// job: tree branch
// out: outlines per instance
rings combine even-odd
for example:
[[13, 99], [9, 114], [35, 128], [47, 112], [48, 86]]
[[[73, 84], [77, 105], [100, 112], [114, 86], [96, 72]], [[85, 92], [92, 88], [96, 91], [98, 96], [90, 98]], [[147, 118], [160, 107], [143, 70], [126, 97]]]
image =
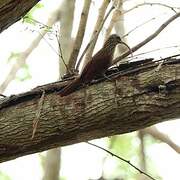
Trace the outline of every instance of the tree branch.
[[[26, 93], [18, 95], [0, 99], [0, 162], [6, 161], [21, 156], [45, 150], [52, 148], [90, 140], [97, 138], [135, 131], [152, 125], [158, 123], [179, 117], [180, 97], [180, 60], [171, 59], [160, 66], [162, 67], [157, 71], [158, 63], [147, 63], [146, 67], [141, 65], [135, 68], [128, 70], [124, 70], [124, 66], [111, 77], [112, 81], [100, 81], [96, 84], [88, 86], [65, 97], [61, 97], [56, 93], [61, 87], [61, 82], [53, 83], [49, 85], [43, 86]], [[33, 127], [33, 121], [36, 115], [39, 99], [42, 93], [43, 87], [45, 91], [44, 102], [41, 111], [39, 124], [33, 139], [31, 139]]]
[[124, 58], [131, 54], [131, 53], [136, 51], [149, 42], [153, 39], [164, 29], [172, 22], [180, 16], [180, 12], [178, 12], [178, 13], [171, 17], [164, 23], [152, 34], [144, 40], [132, 48], [131, 47], [131, 51], [128, 51], [123, 54], [115, 59], [114, 58], [113, 64], [115, 64], [122, 60]]
[[[32, 41], [28, 48], [23, 52], [19, 53], [20, 55], [19, 54], [18, 58], [15, 63], [10, 70], [8, 74], [2, 83], [1, 82], [0, 88], [0, 92], [4, 92], [4, 91], [7, 87], [10, 82], [16, 77], [16, 74], [20, 68], [21, 69], [26, 63], [26, 61], [29, 56], [32, 52], [39, 44], [40, 42], [43, 38], [47, 32], [47, 31], [48, 30], [44, 29], [40, 32], [39, 32], [38, 36], [34, 39]], [[57, 18], [59, 15], [61, 6], [59, 6], [50, 16], [47, 21], [47, 27], [51, 27], [57, 20]], [[36, 22], [36, 20], [32, 20], [34, 19], [31, 20]], [[39, 23], [38, 21], [37, 23]]]
[[106, 10], [110, 2], [109, 0], [104, 0], [102, 3], [100, 9], [99, 7], [99, 12], [96, 24], [95, 25], [93, 32], [91, 36], [90, 41], [92, 41], [88, 50], [85, 57], [84, 64], [84, 65], [88, 63], [91, 58], [93, 53], [94, 48], [96, 44], [97, 39], [100, 31], [102, 27], [102, 23], [105, 15]]
[[113, 12], [111, 19], [105, 32], [104, 43], [110, 35], [111, 32], [116, 22], [119, 21], [121, 14], [120, 8], [122, 5], [122, 1], [117, 0], [113, 2], [114, 7], [116, 7], [114, 11]]
[[1, 32], [19, 20], [34, 6], [41, 0], [8, 0], [1, 0], [0, 3], [0, 32]]
[[179, 146], [172, 141], [167, 135], [157, 130], [158, 129], [154, 127], [150, 127], [142, 130], [145, 134], [148, 134], [152, 136], [152, 137], [161, 141], [164, 143], [168, 144], [170, 147], [178, 153], [180, 153], [180, 146]]
[[83, 39], [86, 27], [87, 20], [88, 16], [91, 3], [91, 0], [86, 0], [85, 2], [84, 0], [84, 5], [81, 15], [81, 17], [78, 30], [74, 44], [73, 50], [70, 56], [70, 58], [68, 64], [69, 69], [74, 71], [75, 67], [75, 66], [79, 52]]
[[145, 2], [143, 3], [137, 4], [137, 5], [131, 8], [124, 12], [124, 14], [129, 12], [137, 8], [144, 6], [161, 6], [169, 9], [176, 13], [176, 10], [180, 10], [180, 8], [178, 7], [173, 7], [163, 3], [151, 3]]
[[60, 78], [64, 76], [67, 72], [68, 71], [66, 67], [67, 63], [68, 65], [69, 56], [70, 58], [70, 53], [72, 49], [73, 40], [71, 37], [71, 35], [73, 27], [73, 23], [75, 7], [75, 0], [67, 1], [68, 0], [63, 0], [62, 4], [61, 13], [62, 16], [60, 24], [59, 37], [59, 41], [61, 48], [61, 49], [63, 53], [63, 62], [60, 58], [59, 65]]
[[[113, 5], [107, 13], [100, 25], [99, 29], [94, 33], [96, 34], [92, 34], [95, 36], [92, 36], [92, 38], [85, 48], [80, 58], [77, 63], [76, 69], [77, 71], [79, 67], [83, 57], [84, 57], [85, 53], [89, 50], [92, 49], [91, 45], [93, 46], [93, 50], [94, 49], [98, 36], [105, 22], [110, 14], [114, 8], [114, 7]], [[84, 66], [88, 61], [89, 59], [90, 61], [90, 56], [86, 56]]]

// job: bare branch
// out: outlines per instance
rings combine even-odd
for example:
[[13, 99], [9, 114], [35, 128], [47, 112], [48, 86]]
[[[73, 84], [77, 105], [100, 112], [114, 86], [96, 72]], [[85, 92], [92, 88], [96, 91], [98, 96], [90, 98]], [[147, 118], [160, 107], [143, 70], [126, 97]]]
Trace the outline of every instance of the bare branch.
[[119, 9], [122, 3], [122, 1], [116, 1], [117, 4], [115, 5], [117, 6], [113, 5], [116, 7], [114, 11], [113, 10], [113, 14], [110, 21], [107, 29], [106, 29], [104, 41], [104, 43], [109, 36], [115, 24], [119, 19], [121, 15], [121, 13], [120, 9]]
[[124, 35], [121, 37], [124, 38], [137, 29], [142, 26], [152, 21], [153, 20], [155, 20], [155, 17], [152, 18], [138, 25], [132, 29]]
[[[60, 146], [81, 142], [85, 142], [97, 138], [135, 131], [165, 121], [179, 118], [180, 96], [180, 59], [171, 58], [166, 60], [159, 71], [155, 73], [155, 69], [158, 65], [158, 62], [148, 62], [147, 66], [141, 65], [135, 68], [133, 63], [129, 70], [123, 68], [118, 70], [113, 76], [109, 76], [112, 80], [116, 79], [116, 84], [112, 81], [106, 81], [100, 80], [95, 82], [87, 87], [73, 93], [66, 97], [60, 97], [57, 93], [65, 84], [70, 82], [58, 82], [36, 88], [28, 92], [0, 99], [0, 162], [6, 161], [12, 159], [25, 155], [41, 151]], [[32, 132], [32, 123], [36, 115], [37, 109], [37, 105], [42, 94], [43, 87], [46, 93], [41, 111], [40, 122], [36, 131], [36, 135], [31, 140]], [[159, 88], [162, 84], [166, 90], [160, 92]]]
[[[95, 33], [93, 38], [92, 39], [87, 45], [80, 58], [77, 64], [76, 69], [77, 70], [82, 60], [82, 59], [84, 56], [86, 52], [93, 42], [94, 44], [94, 41], [97, 41], [98, 36], [105, 22], [110, 14], [114, 8], [113, 5], [110, 9], [101, 23], [101, 24], [97, 32]], [[84, 64], [85, 66], [85, 63]]]
[[179, 146], [172, 141], [167, 135], [161, 132], [155, 127], [153, 126], [154, 127], [150, 127], [142, 130], [145, 134], [149, 134], [150, 135], [156, 139], [157, 139], [167, 144], [174, 150], [178, 153], [180, 153], [180, 146]]
[[177, 13], [176, 9], [179, 10], [180, 10], [180, 8], [178, 7], [174, 7], [161, 3], [152, 3], [144, 2], [146, 3], [141, 3], [131, 8], [124, 12], [122, 13], [125, 14], [133, 10], [142, 6], [147, 6], [145, 5], [152, 6], [157, 5], [158, 6], [162, 6], [168, 8], [174, 12]]
[[[61, 32], [57, 33], [56, 31], [56, 37], [58, 44], [59, 53], [58, 54], [59, 57], [62, 61], [64, 66], [66, 67], [66, 71], [70, 74], [71, 74], [71, 72], [66, 63], [64, 59], [62, 50], [60, 40], [58, 36], [60, 33]], [[62, 80], [62, 77], [61, 78]]]
[[73, 70], [74, 72], [75, 66], [79, 52], [79, 50], [80, 50], [84, 35], [86, 27], [87, 21], [88, 16], [91, 3], [91, 0], [86, 0], [85, 2], [84, 0], [84, 4], [83, 9], [81, 15], [81, 17], [78, 30], [74, 44], [74, 46], [71, 54], [70, 57], [68, 64], [69, 69]]
[[[134, 52], [136, 51], [143, 46], [149, 42], [153, 39], [164, 29], [172, 22], [180, 16], [180, 12], [171, 17], [164, 23], [152, 34], [144, 40], [132, 48], [131, 49], [132, 52]], [[126, 52], [120, 56], [115, 59], [114, 58], [113, 64], [115, 64], [119, 62], [124, 58], [131, 54], [131, 52], [129, 51]]]
[[[121, 13], [121, 14], [118, 21], [116, 21], [116, 23], [114, 25], [114, 29], [117, 34], [122, 38], [122, 37], [125, 33], [124, 15], [123, 12], [124, 11], [123, 8], [124, 1], [123, 0], [119, 0], [121, 3], [118, 4], [118, 8]], [[119, 54], [123, 54], [125, 51], [126, 53], [127, 47], [123, 46], [119, 46], [117, 47], [118, 53]], [[125, 38], [124, 37], [123, 42], [127, 43], [127, 39]]]
[[161, 51], [167, 49], [171, 49], [180, 47], [180, 44], [178, 45], [167, 46], [165, 47], [159, 48], [144, 52], [136, 54], [137, 55], [133, 55], [133, 59], [132, 57], [127, 57], [131, 59], [129, 60], [131, 60], [139, 58], [140, 55], [143, 55], [155, 52], [157, 51]]

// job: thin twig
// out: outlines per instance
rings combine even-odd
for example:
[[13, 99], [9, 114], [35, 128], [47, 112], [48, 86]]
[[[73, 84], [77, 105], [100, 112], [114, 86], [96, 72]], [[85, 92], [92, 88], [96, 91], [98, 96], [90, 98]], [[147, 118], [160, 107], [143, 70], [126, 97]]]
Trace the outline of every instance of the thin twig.
[[37, 127], [40, 117], [40, 116], [42, 109], [44, 100], [45, 92], [43, 89], [42, 94], [40, 98], [38, 103], [38, 107], [36, 113], [36, 115], [34, 116], [36, 116], [33, 122], [33, 130], [31, 139], [33, 139], [36, 131]]
[[144, 55], [154, 52], [159, 51], [161, 51], [167, 49], [176, 48], [180, 47], [180, 45], [175, 45], [173, 46], [169, 46], [160, 48], [154, 49], [150, 51], [142, 52], [144, 53], [139, 53], [135, 55], [134, 54], [132, 59], [132, 57], [127, 57], [131, 60], [136, 59], [139, 57], [137, 56]]
[[41, 27], [49, 29], [52, 29], [52, 26], [50, 26], [39, 21], [31, 17], [27, 16], [26, 15], [23, 19], [25, 20], [26, 19], [30, 20], [33, 24], [33, 22], [39, 24]]
[[58, 39], [57, 31], [55, 31], [55, 34], [54, 34], [57, 40], [59, 51], [58, 53], [55, 49], [44, 36], [44, 35], [41, 34], [41, 32], [37, 31], [42, 38], [53, 51], [62, 59], [63, 63], [65, 66], [68, 72], [71, 74], [70, 69], [69, 71], [68, 67], [65, 62], [63, 57], [62, 50], [59, 38]]
[[142, 3], [138, 4], [135, 6], [129, 9], [122, 14], [125, 14], [133, 10], [142, 6], [148, 6], [146, 5], [151, 6], [155, 6], [153, 5], [162, 6], [168, 8], [174, 12], [177, 13], [175, 9], [179, 9], [178, 10], [180, 9], [179, 7], [174, 7], [161, 3], [152, 3], [144, 2], [146, 3]]
[[44, 33], [43, 35], [40, 31], [37, 31], [36, 30], [37, 34], [38, 32], [41, 37], [52, 50], [52, 52], [53, 50], [55, 54], [56, 53], [59, 57], [59, 54], [52, 45], [53, 44], [49, 43], [49, 41], [44, 37]]
[[143, 174], [153, 180], [157, 180], [156, 179], [144, 172], [140, 169], [138, 168], [129, 161], [119, 156], [104, 148], [92, 143], [88, 142], [85, 142], [88, 144], [96, 147], [102, 150], [115, 157], [125, 162], [131, 166], [142, 174]]
[[59, 51], [58, 55], [59, 57], [62, 61], [64, 65], [65, 66], [68, 73], [68, 74], [72, 74], [71, 70], [70, 70], [65, 62], [63, 55], [62, 48], [61, 49], [60, 39], [58, 38], [58, 34], [56, 30], [56, 37], [58, 44]]
[[79, 60], [78, 61], [76, 68], [77, 71], [78, 69], [80, 64], [82, 60], [82, 59], [84, 56], [86, 52], [90, 46], [91, 45], [95, 42], [96, 42], [98, 36], [105, 22], [110, 14], [114, 8], [114, 7], [113, 5], [105, 17], [101, 24], [99, 28], [94, 35], [94, 36], [87, 45], [82, 54]]
[[[143, 46], [149, 42], [153, 39], [164, 29], [173, 21], [180, 16], [180, 12], [171, 17], [164, 23], [152, 34], [144, 40], [132, 48], [131, 49], [132, 52], [135, 52], [136, 51]], [[122, 60], [122, 59], [126, 57], [130, 54], [132, 53], [129, 51], [126, 52], [120, 56], [115, 59], [114, 58], [113, 64], [115, 64]]]
[[81, 17], [79, 25], [78, 30], [74, 44], [74, 46], [71, 54], [69, 60], [68, 65], [69, 69], [74, 70], [75, 68], [75, 66], [77, 59], [82, 43], [84, 36], [85, 31], [87, 22], [87, 18], [88, 16], [91, 3], [91, 0], [85, 0], [84, 3], [83, 9], [81, 15]]
[[[33, 30], [36, 31], [38, 34], [39, 32], [39, 34], [42, 38], [54, 52], [62, 59], [63, 63], [67, 70], [70, 75], [71, 73], [71, 71], [70, 70], [65, 62], [64, 58], [63, 57], [62, 50], [59, 38], [58, 39], [58, 35], [57, 31], [53, 32], [52, 30], [51, 33], [51, 34], [55, 35], [55, 36], [57, 40], [59, 51], [58, 53], [55, 49], [44, 36], [44, 34], [41, 34], [41, 32], [37, 30]], [[42, 26], [43, 26], [47, 28], [51, 28], [51, 29], [53, 28], [40, 22], [32, 18], [29, 18], [30, 20], [35, 22], [41, 25]]]
[[150, 22], [151, 22], [151, 21], [156, 19], [156, 17], [154, 17], [136, 26], [127, 33], [126, 34], [122, 36], [122, 40], [124, 38], [137, 29], [146, 24]]

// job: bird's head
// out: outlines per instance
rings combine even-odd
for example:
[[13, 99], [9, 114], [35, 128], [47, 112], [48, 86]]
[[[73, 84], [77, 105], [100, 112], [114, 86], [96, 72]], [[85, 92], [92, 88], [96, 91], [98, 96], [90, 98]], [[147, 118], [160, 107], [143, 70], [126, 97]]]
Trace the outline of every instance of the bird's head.
[[112, 36], [111, 34], [105, 43], [106, 45], [106, 43], [110, 43], [112, 45], [116, 45], [122, 42], [121, 38], [117, 35], [116, 34], [112, 34]]
[[127, 47], [131, 54], [132, 56], [132, 51], [130, 47], [124, 42], [122, 41], [120, 37], [116, 34], [112, 34], [112, 36], [111, 34], [105, 43], [104, 46], [108, 44], [112, 46], [113, 47], [114, 47], [118, 44], [122, 44], [126, 46]]
[[109, 37], [104, 44], [104, 46], [102, 47], [107, 48], [111, 53], [111, 51], [114, 52], [114, 50], [117, 44], [122, 44], [126, 46], [130, 52], [132, 56], [132, 52], [130, 47], [124, 42], [123, 42], [119, 36], [115, 34], [113, 34], [109, 36]]

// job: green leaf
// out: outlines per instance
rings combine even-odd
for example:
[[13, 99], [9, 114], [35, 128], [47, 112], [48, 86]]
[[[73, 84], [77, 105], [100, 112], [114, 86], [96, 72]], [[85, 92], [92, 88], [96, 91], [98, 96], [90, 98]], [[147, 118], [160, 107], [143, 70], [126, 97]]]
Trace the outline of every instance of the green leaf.
[[20, 55], [20, 53], [18, 53], [12, 52], [8, 58], [7, 62], [8, 60], [8, 63], [13, 60], [16, 60]]
[[44, 7], [45, 6], [41, 3], [39, 3], [35, 5], [22, 19], [23, 19], [23, 23], [28, 23], [29, 24], [36, 25], [37, 22], [35, 21], [33, 21], [33, 15], [35, 11], [39, 10], [39, 9]]

